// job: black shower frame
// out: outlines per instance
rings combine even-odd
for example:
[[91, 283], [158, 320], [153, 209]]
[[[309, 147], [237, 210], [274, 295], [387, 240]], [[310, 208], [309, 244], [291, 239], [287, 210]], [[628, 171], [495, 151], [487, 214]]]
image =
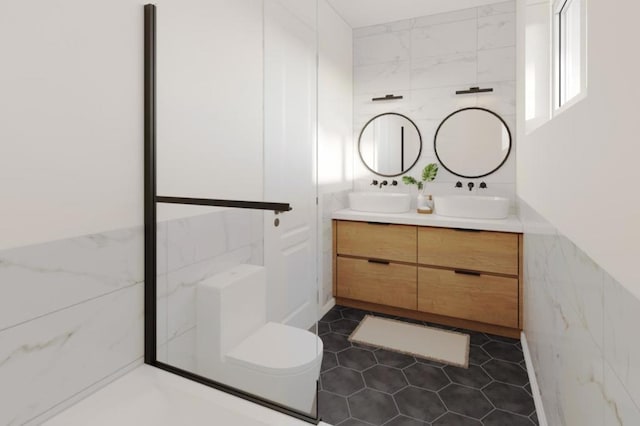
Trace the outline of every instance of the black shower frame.
[[144, 7], [144, 240], [145, 250], [144, 257], [145, 267], [144, 304], [144, 362], [149, 365], [263, 406], [268, 408], [316, 425], [320, 422], [319, 416], [313, 417], [308, 414], [262, 398], [244, 391], [159, 361], [157, 357], [157, 292], [156, 288], [157, 260], [156, 256], [157, 244], [157, 204], [162, 203], [227, 207], [244, 209], [267, 210], [277, 212], [284, 212], [292, 209], [288, 203], [282, 203], [236, 200], [209, 199], [181, 197], [158, 196], [156, 182], [156, 5], [147, 3]]

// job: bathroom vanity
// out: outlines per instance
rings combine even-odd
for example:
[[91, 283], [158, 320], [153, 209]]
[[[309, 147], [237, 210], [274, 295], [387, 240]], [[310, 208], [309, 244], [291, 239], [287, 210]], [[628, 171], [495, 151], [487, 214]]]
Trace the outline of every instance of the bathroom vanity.
[[482, 220], [451, 218], [411, 213], [387, 214], [360, 212], [347, 209], [333, 213], [334, 274], [334, 294], [337, 304], [512, 337], [518, 337], [522, 328], [523, 291], [522, 268], [523, 249], [521, 224], [513, 215], [504, 220]]

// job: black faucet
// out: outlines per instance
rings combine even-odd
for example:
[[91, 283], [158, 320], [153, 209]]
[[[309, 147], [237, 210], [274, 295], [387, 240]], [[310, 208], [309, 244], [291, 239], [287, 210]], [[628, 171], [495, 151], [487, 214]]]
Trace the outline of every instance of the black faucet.
[[475, 185], [474, 182], [469, 182], [467, 185], [469, 189], [469, 191], [473, 191], [472, 190]]
[[385, 180], [381, 182], [380, 181], [379, 188], [382, 188], [382, 186], [386, 186], [388, 185], [388, 181], [386, 180]]
[[462, 186], [462, 182], [458, 181], [457, 183], [456, 181], [455, 188], [462, 188], [463, 184]]
[[487, 188], [487, 184], [485, 182], [481, 182], [479, 186], [479, 188], [484, 189], [486, 189]]

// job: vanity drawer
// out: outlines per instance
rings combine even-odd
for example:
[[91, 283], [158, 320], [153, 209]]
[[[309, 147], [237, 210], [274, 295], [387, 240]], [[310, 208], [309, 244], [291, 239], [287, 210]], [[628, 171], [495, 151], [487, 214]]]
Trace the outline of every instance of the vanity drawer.
[[482, 274], [472, 275], [465, 271], [456, 271], [441, 269], [418, 267], [418, 310], [440, 315], [464, 319], [514, 328], [518, 328], [518, 279], [496, 276]]
[[416, 263], [417, 226], [382, 224], [361, 222], [339, 221], [337, 225], [337, 254], [346, 255], [411, 263]]
[[518, 276], [518, 235], [510, 233], [479, 231], [471, 231], [441, 228], [419, 227], [418, 232], [418, 264], [438, 266]]
[[414, 310], [417, 306], [417, 267], [391, 263], [375, 263], [369, 260], [337, 257], [337, 297], [344, 298]]

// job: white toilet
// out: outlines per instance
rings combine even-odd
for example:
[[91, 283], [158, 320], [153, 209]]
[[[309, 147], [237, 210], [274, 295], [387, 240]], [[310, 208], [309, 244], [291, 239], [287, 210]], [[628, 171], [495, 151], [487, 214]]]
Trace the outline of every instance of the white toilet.
[[209, 278], [198, 284], [196, 308], [197, 334], [197, 364], [198, 374], [275, 402], [309, 413], [313, 410], [316, 392], [316, 382], [319, 376], [322, 361], [323, 345], [321, 339], [311, 332], [282, 324], [266, 321], [266, 280], [265, 267], [243, 264]]

